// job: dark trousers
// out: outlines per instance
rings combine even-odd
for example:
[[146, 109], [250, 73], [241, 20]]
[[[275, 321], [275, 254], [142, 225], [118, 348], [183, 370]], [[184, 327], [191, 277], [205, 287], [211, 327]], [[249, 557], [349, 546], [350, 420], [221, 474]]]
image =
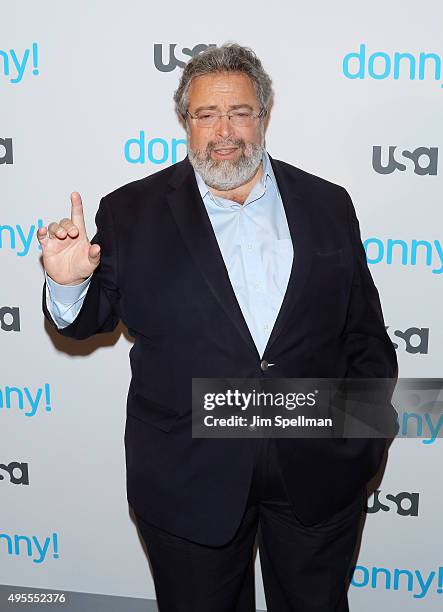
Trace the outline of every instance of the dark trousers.
[[347, 507], [329, 519], [308, 528], [297, 520], [287, 499], [272, 438], [257, 440], [255, 468], [247, 506], [239, 527], [233, 539], [221, 547], [204, 546], [167, 533], [145, 522], [140, 516], [136, 516], [139, 529], [147, 548], [153, 574], [159, 612], [255, 612], [254, 561], [254, 543], [257, 536], [267, 608], [268, 612], [348, 612], [347, 592], [350, 567], [355, 546], [358, 539], [366, 496], [363, 492]]

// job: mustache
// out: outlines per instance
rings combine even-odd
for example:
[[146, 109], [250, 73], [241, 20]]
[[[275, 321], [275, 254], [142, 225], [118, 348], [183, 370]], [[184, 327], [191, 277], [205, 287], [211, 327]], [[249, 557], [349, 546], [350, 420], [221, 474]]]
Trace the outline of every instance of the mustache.
[[236, 147], [244, 149], [246, 148], [246, 144], [244, 140], [240, 138], [235, 139], [229, 139], [217, 141], [210, 141], [207, 145], [206, 150], [207, 154], [216, 149], [223, 148]]

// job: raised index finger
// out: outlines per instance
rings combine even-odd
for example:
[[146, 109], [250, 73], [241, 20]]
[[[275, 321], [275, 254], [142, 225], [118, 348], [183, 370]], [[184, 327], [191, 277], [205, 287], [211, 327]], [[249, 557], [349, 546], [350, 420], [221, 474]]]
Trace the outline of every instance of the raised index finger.
[[71, 201], [71, 221], [79, 228], [79, 232], [86, 234], [86, 230], [84, 218], [82, 200], [80, 194], [77, 192], [73, 192], [70, 197]]

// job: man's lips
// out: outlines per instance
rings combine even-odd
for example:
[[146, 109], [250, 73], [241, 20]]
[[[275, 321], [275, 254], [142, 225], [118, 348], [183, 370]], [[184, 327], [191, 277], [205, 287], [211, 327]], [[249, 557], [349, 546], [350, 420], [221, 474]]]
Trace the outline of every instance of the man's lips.
[[239, 148], [234, 146], [235, 147], [230, 147], [216, 148], [215, 147], [214, 152], [220, 155], [228, 155], [236, 151]]

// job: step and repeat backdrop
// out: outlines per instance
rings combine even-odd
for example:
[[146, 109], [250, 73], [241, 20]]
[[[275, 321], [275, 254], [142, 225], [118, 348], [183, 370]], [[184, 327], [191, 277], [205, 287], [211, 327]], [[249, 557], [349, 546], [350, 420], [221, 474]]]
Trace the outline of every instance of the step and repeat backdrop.
[[[78, 342], [62, 338], [45, 322], [41, 310], [43, 275], [37, 228], [69, 215], [71, 191], [82, 193], [90, 238], [95, 233], [94, 218], [100, 197], [123, 184], [165, 168], [186, 156], [186, 137], [174, 114], [172, 97], [184, 64], [207, 46], [235, 40], [254, 49], [274, 81], [275, 99], [266, 140], [269, 154], [348, 188], [355, 204], [370, 268], [380, 293], [388, 333], [396, 348], [402, 377], [433, 378], [442, 377], [443, 349], [443, 207], [442, 203], [443, 87], [442, 5], [440, 1], [338, 2], [226, 2], [215, 6], [201, 0], [190, 3], [172, 2], [42, 1], [36, 3], [0, 2], [0, 494], [0, 610], [9, 609], [8, 595], [24, 589], [71, 592], [71, 599], [85, 594], [154, 600], [155, 594], [147, 559], [126, 501], [123, 438], [131, 340], [123, 325], [113, 334]], [[368, 501], [366, 523], [350, 589], [351, 610], [436, 611], [443, 603], [443, 557], [441, 539], [443, 445], [438, 437], [443, 421], [435, 414], [430, 438], [394, 440], [385, 472]], [[257, 608], [266, 609], [258, 555], [256, 563]], [[420, 394], [411, 410], [420, 413]], [[400, 423], [403, 434], [410, 424]]]

